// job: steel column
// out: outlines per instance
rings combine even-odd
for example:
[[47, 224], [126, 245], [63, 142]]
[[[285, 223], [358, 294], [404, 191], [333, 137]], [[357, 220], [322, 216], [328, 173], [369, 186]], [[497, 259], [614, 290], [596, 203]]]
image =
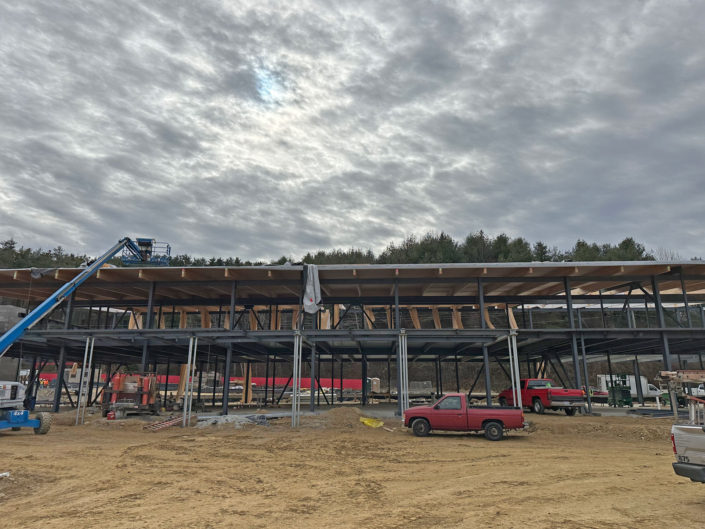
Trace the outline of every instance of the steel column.
[[460, 392], [459, 371], [458, 361], [458, 357], [456, 353], [455, 358], [455, 372], [456, 388], [456, 392]]
[[[315, 400], [316, 378], [316, 359], [317, 353], [316, 342], [313, 342], [311, 346], [310, 369], [310, 398], [309, 409], [311, 412], [315, 411]], [[314, 313], [312, 320], [312, 327], [314, 331], [317, 329], [317, 319], [318, 313]]]
[[401, 374], [401, 378], [397, 393], [398, 394], [399, 408], [402, 414], [409, 406], [409, 398], [408, 389], [409, 385], [408, 374], [408, 351], [406, 330], [402, 329], [401, 328], [398, 340], [397, 347], [400, 354], [400, 366], [398, 370]]
[[[293, 367], [293, 373], [292, 375], [293, 383], [291, 404], [292, 406], [292, 427], [298, 427], [300, 424], [300, 398], [301, 376], [301, 368], [302, 346], [303, 338], [299, 329], [297, 329], [294, 336]], [[286, 386], [282, 392], [283, 395]]]
[[32, 365], [31, 369], [28, 383], [26, 387], [26, 391], [25, 396], [31, 397], [34, 393], [34, 387], [36, 375], [37, 363], [37, 357], [36, 353], [33, 357]]
[[[486, 344], [482, 344], [482, 350], [484, 367], [485, 389], [487, 405], [492, 407], [491, 381], [490, 366], [488, 348]], [[484, 295], [484, 286], [482, 278], [477, 277], [478, 300], [479, 304], [481, 329], [486, 329]], [[531, 320], [531, 311], [529, 310], [530, 322]]]
[[163, 406], [166, 407], [168, 388], [170, 369], [170, 357], [167, 357], [167, 363], [165, 380], [164, 389], [163, 402]]
[[479, 304], [480, 318], [481, 328], [484, 329], [486, 328], [486, 324], [484, 316], [485, 315], [484, 292], [484, 288], [482, 278], [477, 277], [477, 281], [478, 299]]
[[[265, 406], [266, 407], [268, 402], [269, 388], [269, 365], [270, 363], [269, 358], [269, 354], [267, 354], [266, 357], [265, 381], [264, 407]], [[271, 310], [270, 312], [270, 319], [271, 317]]]
[[[251, 381], [252, 377], [252, 371], [251, 362], [249, 359], [246, 363], [246, 370], [244, 378], [244, 400], [246, 404], [252, 398], [253, 398], [251, 393], [252, 389], [252, 385]], [[224, 380], [223, 387], [223, 393], [229, 393], [230, 386], [229, 385], [229, 379]]]
[[201, 402], [202, 384], [203, 366], [203, 362], [199, 362], [198, 365], [199, 376], [198, 377], [197, 398], [197, 403]]
[[[147, 310], [146, 319], [144, 329], [151, 329], [152, 325], [152, 316], [154, 296], [156, 285], [155, 281], [152, 281], [149, 288]], [[143, 375], [146, 371], [148, 359], [148, 342], [149, 341], [145, 340], [142, 350], [142, 354], [140, 371]]]
[[635, 373], [635, 377], [637, 393], [637, 398], [640, 405], [643, 406], [644, 404], [643, 388], [642, 388], [640, 371], [638, 357], [635, 355], [633, 362], [634, 369]]
[[389, 355], [387, 358], [387, 387], [389, 399], [390, 402], [391, 400], [391, 358]]
[[582, 318], [581, 309], [577, 309], [578, 317], [578, 325], [581, 330], [580, 337], [581, 346], [582, 352], [582, 362], [583, 372], [585, 384], [585, 391], [587, 403], [587, 409], [588, 413], [592, 413], [592, 406], [589, 383], [589, 379], [587, 361], [587, 353], [585, 343], [584, 334], [582, 331], [583, 326], [582, 323]]
[[686, 313], [686, 317], [687, 323], [689, 328], [692, 328], [692, 319], [690, 314], [687, 293], [684, 278], [682, 272], [680, 275], [680, 281], [683, 297], [684, 306]]
[[87, 405], [90, 405], [94, 389], [95, 377], [95, 369], [93, 365], [91, 365], [91, 369], [89, 375], [89, 381], [87, 399]]
[[362, 386], [361, 405], [367, 405], [367, 367], [368, 369], [366, 357], [363, 353], [361, 360], [361, 376]]
[[[582, 385], [578, 355], [577, 337], [574, 331], [571, 336], [571, 342], [574, 373], [575, 388], [580, 389]], [[572, 301], [572, 295], [570, 285], [570, 281], [568, 277], [564, 277], [564, 286], [566, 298], [566, 304], [568, 313], [569, 323], [571, 330], [575, 331], [575, 324]]]
[[[212, 400], [211, 405], [215, 408], [216, 396], [216, 392], [218, 384], [217, 374], [218, 372], [218, 361], [217, 356], [214, 360], [214, 372], [213, 383]], [[226, 398], [225, 392], [223, 392], [223, 398]], [[226, 413], [227, 415], [227, 410]]]
[[193, 336], [189, 340], [188, 358], [187, 361], [188, 368], [186, 378], [184, 396], [184, 411], [182, 419], [182, 427], [190, 426], [191, 421], [191, 417], [193, 394], [193, 387], [195, 374], [197, 355], [197, 348], [198, 338]]
[[492, 406], [491, 377], [490, 372], [490, 364], [489, 359], [488, 348], [486, 344], [482, 344], [482, 349], [484, 368], [485, 387], [486, 399], [488, 406]]
[[400, 330], [401, 324], [400, 317], [399, 296], [398, 289], [399, 285], [398, 281], [395, 281], [394, 286], [394, 292], [395, 314], [395, 328]]
[[441, 389], [439, 380], [439, 360], [437, 357], [434, 361], [434, 370], [435, 380], [434, 384], [435, 388], [435, 392], [437, 399], [441, 394]]
[[277, 357], [275, 352], [272, 364], [272, 406], [274, 403], [275, 396], [276, 376], [276, 371], [277, 361], [276, 363]]
[[88, 394], [88, 389], [86, 385], [86, 375], [90, 376], [89, 374], [92, 369], [94, 346], [95, 339], [90, 336], [86, 338], [86, 343], [84, 353], [83, 362], [81, 366], [81, 371], [79, 389], [77, 398], [76, 425], [85, 423], [85, 410], [88, 404], [89, 395]]
[[[226, 382], [228, 390], [224, 389], [222, 401], [221, 415], [228, 415], [229, 397], [229, 380], [231, 375], [232, 357], [233, 348], [231, 343], [229, 343], [226, 348], [226, 355], [224, 371], [224, 379]], [[237, 282], [233, 281], [231, 284], [230, 307], [229, 330], [233, 330], [235, 325], [235, 311], [237, 295]], [[214, 378], [214, 388], [216, 383]]]
[[[60, 349], [57, 371], [57, 380], [53, 399], [52, 412], [56, 413], [59, 411], [61, 398], [62, 387], [64, 379], [64, 369], [66, 353], [66, 346], [62, 345]], [[66, 312], [63, 329], [70, 329], [73, 310], [74, 293], [71, 293], [67, 301]]]
[[[657, 281], [656, 277], [653, 275], [651, 279], [653, 296], [658, 320], [658, 324], [661, 329], [665, 328], [665, 321], [662, 303]], [[664, 369], [668, 371], [672, 370], [672, 363], [670, 351], [668, 335], [664, 332], [660, 332], [661, 336], [663, 351], [663, 357]]]
[[509, 355], [509, 360], [514, 372], [516, 385], [515, 390], [516, 397], [514, 401], [514, 406], [522, 409], [522, 404], [519, 363], [518, 356], [517, 334], [516, 330], [511, 330], [508, 337]]
[[[397, 382], [397, 409], [394, 414], [397, 416], [402, 416], [404, 411], [404, 405], [402, 392], [403, 384], [403, 370], [404, 368], [402, 360], [401, 339], [398, 339], [396, 346]], [[399, 301], [399, 285], [398, 281], [394, 281], [395, 323], [395, 329], [400, 330]]]
[[[614, 390], [614, 381], [611, 360], [611, 355], [608, 349], [607, 354], [608, 370], [610, 383], [609, 385], [612, 389], [612, 393], [616, 398], [616, 393]], [[616, 407], [616, 400], [617, 399], [613, 398], [614, 407]], [[608, 387], [608, 403], [609, 401], [609, 396], [610, 390]]]
[[[340, 389], [339, 398], [339, 402], [344, 402], [343, 385], [344, 385], [343, 381], [343, 377], [344, 363], [342, 357], [341, 359], [339, 371]], [[391, 390], [390, 388], [390, 392], [391, 394]]]

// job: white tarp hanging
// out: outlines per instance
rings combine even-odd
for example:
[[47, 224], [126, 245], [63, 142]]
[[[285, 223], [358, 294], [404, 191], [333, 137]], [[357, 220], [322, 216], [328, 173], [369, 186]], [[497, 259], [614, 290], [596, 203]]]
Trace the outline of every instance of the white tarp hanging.
[[318, 274], [318, 269], [316, 265], [306, 265], [306, 282], [303, 299], [303, 307], [305, 312], [314, 314], [320, 309], [319, 304], [321, 301], [320, 286]]

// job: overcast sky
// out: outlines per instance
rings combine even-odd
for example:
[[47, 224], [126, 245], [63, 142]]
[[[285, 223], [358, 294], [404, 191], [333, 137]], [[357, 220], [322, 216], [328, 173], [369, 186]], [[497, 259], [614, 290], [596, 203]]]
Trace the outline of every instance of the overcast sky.
[[501, 232], [568, 248], [577, 238], [610, 243], [631, 235], [651, 248], [669, 248], [688, 258], [702, 255], [705, 230], [705, 2], [672, 1], [507, 2], [370, 2], [60, 1], [1, 1], [0, 7], [0, 239], [13, 237], [26, 246], [62, 247], [96, 255], [122, 236], [151, 236], [171, 243], [176, 253], [254, 258], [300, 257], [307, 250], [354, 246], [378, 250], [408, 234], [443, 230], [458, 238], [482, 228], [493, 236]]

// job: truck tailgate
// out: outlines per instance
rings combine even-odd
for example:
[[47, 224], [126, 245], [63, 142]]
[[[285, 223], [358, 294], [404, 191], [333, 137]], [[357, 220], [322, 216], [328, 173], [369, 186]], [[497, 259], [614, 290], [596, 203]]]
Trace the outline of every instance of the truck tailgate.
[[573, 397], [582, 398], [583, 394], [581, 390], [561, 388], [550, 388], [549, 393], [552, 397], [562, 398], [563, 397]]
[[705, 482], [705, 432], [702, 426], [692, 425], [673, 425], [672, 430], [673, 440], [675, 449], [677, 462], [672, 464], [676, 474], [689, 478], [694, 481], [701, 482]]
[[705, 433], [702, 426], [692, 425], [674, 425], [672, 428], [677, 454], [677, 459], [682, 462], [701, 465], [705, 465]]

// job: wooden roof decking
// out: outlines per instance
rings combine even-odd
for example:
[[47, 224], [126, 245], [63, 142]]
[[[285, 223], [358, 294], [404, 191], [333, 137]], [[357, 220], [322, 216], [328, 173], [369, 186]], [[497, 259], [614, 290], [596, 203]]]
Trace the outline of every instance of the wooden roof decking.
[[[650, 278], [657, 275], [661, 294], [681, 294], [681, 275], [689, 296], [705, 295], [705, 262], [644, 262], [493, 263], [469, 263], [406, 265], [319, 265], [319, 276], [324, 299], [385, 298], [393, 296], [393, 283], [399, 283], [399, 296], [403, 298], [427, 299], [473, 297], [478, 295], [477, 278], [483, 278], [484, 295], [488, 297], [560, 296], [565, 294], [563, 278], [568, 276], [573, 295], [596, 295], [601, 291], [612, 294], [627, 294], [633, 281], [640, 281], [647, 292], [651, 291]], [[151, 282], [157, 282], [155, 301], [166, 303], [188, 299], [229, 299], [233, 280], [238, 282], [238, 303], [261, 299], [289, 301], [299, 298], [303, 267], [299, 265], [287, 266], [231, 267], [183, 267], [103, 268], [77, 290], [76, 299], [80, 301], [127, 301], [147, 298]], [[64, 283], [79, 274], [83, 270], [62, 268], [47, 270], [17, 269], [0, 269], [0, 296], [35, 301], [43, 300]]]

